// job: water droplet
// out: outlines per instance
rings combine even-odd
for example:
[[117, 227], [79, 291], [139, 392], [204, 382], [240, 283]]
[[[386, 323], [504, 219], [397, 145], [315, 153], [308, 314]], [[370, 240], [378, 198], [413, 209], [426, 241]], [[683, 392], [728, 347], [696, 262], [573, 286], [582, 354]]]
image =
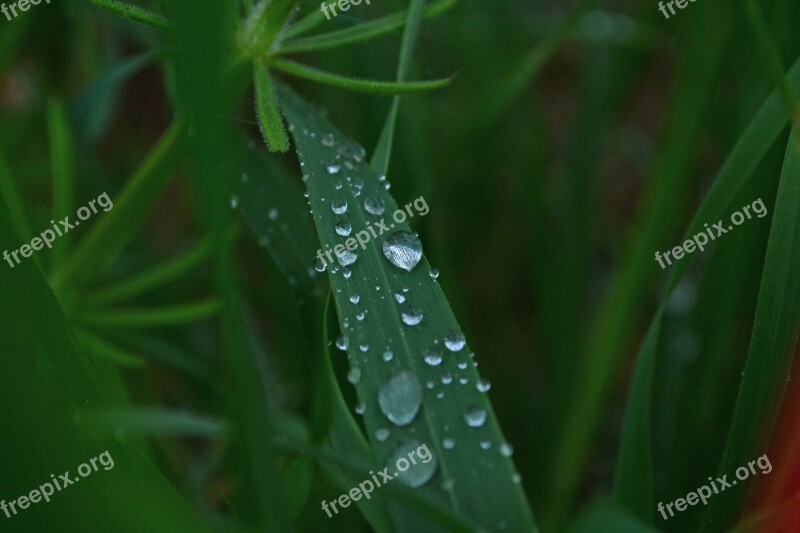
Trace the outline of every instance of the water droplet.
[[404, 426], [410, 424], [416, 416], [421, 406], [422, 398], [422, 389], [416, 376], [407, 370], [403, 370], [396, 374], [379, 389], [379, 404], [382, 412], [391, 422], [398, 426]]
[[340, 169], [339, 165], [332, 164], [327, 166], [327, 172], [332, 175], [339, 173]]
[[468, 384], [468, 378], [464, 377], [463, 377], [459, 379], [459, 383], [462, 385], [464, 385]]
[[390, 430], [386, 428], [380, 428], [375, 431], [375, 437], [377, 441], [382, 442], [386, 441], [389, 438], [390, 434]]
[[424, 359], [427, 364], [431, 366], [437, 366], [441, 364], [442, 360], [441, 354], [437, 350], [433, 349], [430, 349], [426, 351]]
[[443, 480], [441, 484], [441, 489], [448, 492], [453, 490], [454, 486], [454, 481], [451, 477], [447, 479]]
[[348, 299], [354, 304], [358, 304], [360, 300], [360, 296], [358, 295], [353, 295]]
[[362, 162], [366, 156], [366, 150], [362, 146], [355, 142], [351, 141], [345, 141], [340, 143], [337, 149], [338, 154], [345, 158], [350, 158], [358, 162]]
[[480, 447], [485, 450], [487, 450], [491, 448], [491, 441], [487, 440], [484, 440], [480, 442]]
[[[389, 461], [389, 466], [395, 465], [398, 470], [398, 477], [407, 487], [416, 488], [421, 486], [426, 483], [435, 475], [438, 465], [436, 458], [431, 454], [429, 450], [418, 441], [415, 440], [401, 445], [393, 452]], [[416, 453], [421, 447], [428, 451], [426, 458], [430, 457], [427, 463], [421, 460], [413, 464], [408, 460], [409, 454], [414, 453], [418, 456], [421, 454]], [[400, 464], [408, 465], [405, 470], [400, 469]]]
[[452, 383], [453, 377], [448, 373], [441, 377], [441, 381], [443, 385], [448, 385]]
[[236, 209], [237, 208], [239, 204], [239, 200], [238, 196], [234, 195], [233, 194], [230, 198], [230, 205], [232, 209]]
[[340, 199], [336, 199], [331, 202], [331, 208], [334, 214], [340, 215], [345, 213], [347, 211], [348, 205], [346, 201]]
[[356, 405], [354, 410], [356, 414], [363, 415], [366, 410], [366, 405], [362, 402]]
[[349, 279], [351, 277], [352, 273], [350, 269], [345, 268], [343, 271], [343, 275], [345, 279]]
[[373, 215], [379, 216], [383, 214], [385, 210], [385, 204], [383, 200], [377, 197], [368, 197], [364, 202], [364, 207], [367, 212]]
[[499, 450], [502, 456], [506, 457], [510, 457], [513, 453], [513, 448], [509, 443], [505, 442], [503, 442], [500, 447]]
[[439, 270], [434, 268], [435, 269], [430, 270], [429, 273], [430, 277], [434, 280], [438, 279], [439, 275]]
[[408, 305], [403, 309], [401, 313], [401, 317], [403, 321], [406, 325], [413, 326], [418, 324], [422, 321], [423, 317], [422, 311], [418, 308], [412, 305]]
[[444, 449], [451, 450], [455, 448], [456, 442], [454, 438], [450, 437], [445, 437], [442, 442], [442, 445]]
[[487, 380], [480, 378], [476, 384], [476, 389], [480, 392], [484, 393], [490, 390], [491, 386], [489, 382]]
[[279, 211], [278, 209], [273, 207], [269, 210], [268, 214], [268, 218], [272, 221], [278, 220], [277, 219], [279, 215]]
[[419, 262], [422, 257], [422, 246], [418, 236], [414, 234], [402, 232], [397, 232], [385, 240], [383, 244], [383, 252], [386, 258], [395, 266], [410, 272]]
[[404, 293], [400, 291], [396, 291], [393, 295], [396, 301], [401, 304], [405, 302], [406, 298]]
[[323, 272], [326, 270], [327, 264], [326, 262], [322, 260], [319, 257], [315, 259], [314, 265], [314, 269], [318, 272]]
[[354, 367], [349, 370], [347, 375], [347, 379], [351, 384], [356, 385], [360, 381], [362, 373], [361, 369], [358, 367]]
[[349, 341], [348, 337], [340, 335], [336, 340], [335, 344], [337, 348], [343, 351], [347, 350], [349, 346]]
[[486, 410], [476, 406], [467, 410], [464, 414], [464, 418], [467, 424], [471, 427], [481, 427], [485, 423], [487, 416]]
[[348, 222], [343, 220], [336, 223], [335, 230], [338, 235], [343, 237], [347, 237], [351, 234], [352, 230], [352, 225]]
[[363, 321], [365, 318], [365, 312], [358, 312], [356, 316], [357, 321]]
[[464, 370], [466, 369], [468, 365], [466, 361], [463, 361], [458, 363], [458, 368], [462, 370]]
[[512, 473], [511, 479], [514, 484], [520, 484], [521, 480], [521, 478], [520, 474], [516, 473], [514, 473], [513, 475]]
[[361, 344], [360, 346], [359, 344], [359, 349], [362, 353], [366, 353], [369, 349], [369, 345], [367, 344]]
[[387, 362], [391, 361], [393, 358], [393, 352], [390, 350], [386, 350], [383, 354], [383, 360]]
[[357, 259], [357, 255], [355, 252], [345, 249], [337, 253], [334, 249], [334, 251], [338, 261], [341, 266], [344, 267], [348, 266], [354, 263]]
[[320, 140], [322, 145], [326, 146], [327, 147], [333, 147], [335, 144], [335, 139], [333, 135], [329, 133], [326, 133], [321, 136]]
[[444, 344], [450, 351], [457, 352], [463, 349], [466, 343], [464, 335], [459, 331], [452, 331], [444, 335]]

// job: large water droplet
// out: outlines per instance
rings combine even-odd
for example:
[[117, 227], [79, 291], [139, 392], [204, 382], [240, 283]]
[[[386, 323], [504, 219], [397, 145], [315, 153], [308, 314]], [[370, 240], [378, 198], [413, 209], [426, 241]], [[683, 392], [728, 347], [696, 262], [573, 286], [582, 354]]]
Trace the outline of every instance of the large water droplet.
[[404, 232], [397, 232], [385, 240], [383, 244], [383, 252], [386, 258], [395, 266], [410, 272], [419, 262], [422, 257], [422, 246], [420, 241], [418, 235]]
[[[390, 468], [393, 466], [397, 468], [398, 474], [398, 478], [407, 486], [413, 488], [419, 487], [425, 484], [435, 475], [438, 464], [437, 460], [429, 450], [418, 441], [415, 440], [410, 442], [402, 444], [395, 450], [391, 456], [389, 464]], [[415, 464], [409, 460], [409, 455], [413, 453]], [[421, 454], [420, 449], [426, 450], [427, 454]], [[424, 459], [429, 459], [425, 463]]]
[[346, 221], [338, 221], [335, 226], [335, 231], [339, 236], [346, 237], [350, 235], [352, 231], [352, 227], [350, 223]]
[[444, 335], [444, 344], [450, 351], [457, 352], [463, 349], [466, 343], [464, 335], [459, 331], [452, 331]]
[[470, 407], [464, 414], [464, 418], [467, 424], [471, 427], [480, 427], [486, 422], [487, 415], [486, 411], [482, 408], [478, 407]]
[[331, 208], [334, 214], [340, 215], [345, 213], [347, 211], [348, 205], [346, 201], [340, 199], [336, 199], [331, 202]]
[[441, 364], [442, 358], [440, 352], [434, 349], [430, 349], [426, 351], [424, 359], [427, 364], [431, 366], [437, 366]]
[[385, 204], [383, 200], [377, 197], [368, 197], [364, 202], [364, 207], [367, 212], [373, 215], [379, 216], [383, 214], [385, 210]]
[[404, 369], [395, 375], [379, 389], [379, 403], [381, 410], [388, 419], [397, 426], [404, 426], [411, 423], [419, 411], [422, 400], [422, 390], [416, 375]]
[[402, 310], [401, 315], [402, 321], [407, 325], [411, 326], [419, 324], [423, 320], [423, 315], [422, 311], [418, 308], [412, 305], [408, 305]]

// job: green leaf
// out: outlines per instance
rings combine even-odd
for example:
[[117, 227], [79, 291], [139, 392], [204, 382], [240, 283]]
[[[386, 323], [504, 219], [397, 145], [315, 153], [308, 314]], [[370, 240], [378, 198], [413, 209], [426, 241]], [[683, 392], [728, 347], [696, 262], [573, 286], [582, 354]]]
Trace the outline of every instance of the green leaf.
[[309, 67], [289, 60], [277, 58], [271, 61], [271, 66], [288, 74], [313, 81], [354, 91], [378, 94], [391, 95], [418, 92], [440, 88], [449, 84], [453, 78], [425, 81], [403, 82], [394, 82], [378, 81], [349, 77], [324, 71], [313, 67]]
[[266, 145], [273, 152], [286, 152], [289, 148], [289, 142], [274, 91], [273, 83], [266, 64], [263, 60], [257, 58], [254, 62], [254, 76], [256, 107], [258, 123]]
[[[277, 54], [287, 54], [322, 50], [364, 41], [378, 37], [399, 29], [410, 20], [414, 11], [414, 18], [418, 17], [416, 4], [412, 4], [408, 12], [401, 12], [343, 29], [315, 36], [286, 41], [279, 44], [275, 52]], [[455, 4], [455, 0], [439, 0], [424, 8], [423, 14], [424, 18], [431, 18], [439, 15], [449, 9]], [[420, 7], [424, 6], [424, 2], [420, 2]], [[416, 33], [415, 29], [412, 34]]]
[[84, 417], [84, 424], [91, 429], [102, 432], [110, 436], [119, 435], [119, 431], [128, 436], [163, 437], [187, 437], [222, 438], [228, 436], [228, 429], [227, 424], [208, 416], [186, 412], [175, 411], [158, 408], [128, 407], [130, 408], [112, 408], [87, 411]]
[[169, 21], [161, 15], [155, 14], [142, 8], [114, 0], [88, 0], [94, 5], [135, 22], [139, 22], [160, 30], [169, 30]]
[[89, 352], [98, 357], [104, 358], [112, 362], [126, 367], [139, 368], [144, 366], [145, 362], [143, 358], [126, 350], [120, 348], [86, 331], [78, 330], [76, 332], [82, 346]]
[[[374, 460], [384, 464], [401, 443], [411, 441], [426, 445], [437, 461], [436, 476], [414, 492], [488, 527], [495, 528], [502, 522], [511, 531], [531, 531], [535, 529], [524, 492], [515, 479], [516, 473], [511, 459], [500, 452], [507, 448], [486, 394], [478, 389], [479, 378], [467, 345], [453, 352], [442, 345], [445, 336], [461, 331], [438, 283], [429, 274], [431, 267], [424, 258], [409, 272], [390, 264], [381, 249], [387, 236], [379, 235], [357, 251], [357, 260], [346, 268], [353, 274], [345, 276], [345, 269], [331, 266], [330, 278], [341, 328], [349, 340], [348, 357], [352, 368], [358, 368], [362, 375], [355, 386], [358, 397], [365, 407], [364, 420], [372, 446]], [[354, 235], [369, 235], [366, 224], [378, 221], [379, 216], [371, 215], [362, 205], [366, 199], [377, 199], [385, 204], [386, 224], [394, 224], [393, 233], [399, 230], [410, 232], [409, 224], [392, 221], [391, 217], [398, 205], [359, 154], [362, 150], [298, 97], [287, 91], [280, 94], [287, 119], [293, 127], [294, 140], [304, 171], [318, 233], [325, 250], [340, 244], [343, 240], [333, 228], [343, 219], [351, 224]], [[378, 405], [379, 390], [403, 372], [410, 385], [416, 382], [421, 389], [421, 408], [409, 423], [399, 426], [390, 421]], [[396, 528], [431, 527], [430, 521], [393, 505], [392, 517]], [[401, 312], [410, 304], [422, 310], [423, 318], [418, 325], [408, 327], [401, 318]], [[442, 363], [432, 367], [423, 360], [425, 351], [440, 349]], [[347, 201], [347, 212], [340, 216], [334, 215], [330, 206], [333, 200]], [[481, 450], [481, 442], [490, 444], [485, 461], [475, 461], [474, 450]], [[342, 189], [336, 189], [335, 165], [343, 159]], [[473, 427], [467, 423], [467, 413], [485, 416], [485, 420]], [[376, 438], [375, 432], [383, 427], [390, 430], [389, 438]], [[456, 444], [453, 449], [445, 449], [442, 443], [445, 438], [453, 438]], [[400, 305], [393, 295], [399, 291], [407, 300]], [[403, 398], [413, 407], [415, 394], [411, 392]], [[388, 349], [394, 353], [387, 363], [382, 355]], [[449, 491], [442, 488], [442, 481], [453, 482]], [[448, 385], [441, 383], [448, 375], [455, 380]], [[364, 322], [357, 317], [364, 312]]]
[[[413, 54], [423, 12], [424, 0], [412, 0], [406, 19], [406, 28], [404, 32], [396, 80], [401, 83], [406, 80], [409, 74]], [[371, 165], [381, 177], [388, 173], [396, 121], [399, 110], [400, 96], [395, 96], [374, 152]]]
[[[731, 476], [734, 471], [762, 454], [769, 443], [786, 388], [787, 377], [791, 368], [800, 325], [800, 270], [796, 267], [800, 259], [800, 220], [797, 215], [800, 210], [800, 133], [794, 128], [788, 143], [774, 208], [772, 212], [772, 221], [748, 356], [718, 474]], [[739, 483], [718, 495], [711, 501], [705, 517], [704, 530], [716, 530], [727, 525], [740, 513], [747, 483]]]
[[220, 302], [214, 298], [194, 303], [155, 308], [93, 311], [84, 312], [75, 317], [78, 322], [88, 327], [106, 329], [130, 329], [160, 327], [179, 325], [209, 318], [220, 311]]
[[[60, 220], [65, 216], [73, 212], [74, 206], [73, 197], [75, 193], [74, 172], [74, 161], [72, 135], [64, 107], [59, 101], [51, 100], [48, 106], [48, 125], [53, 183], [53, 194], [54, 198], [52, 216], [54, 220]], [[53, 243], [52, 258], [52, 267], [57, 268], [62, 264], [72, 237], [71, 233], [66, 233]]]
[[[647, 336], [639, 352], [631, 384], [623, 427], [621, 450], [616, 470], [615, 499], [621, 503], [627, 503], [639, 513], [653, 514], [652, 500], [649, 505], [631, 491], [639, 491], [652, 494], [651, 474], [644, 472], [653, 468], [642, 468], [641, 456], [642, 450], [652, 450], [652, 427], [651, 423], [653, 374], [661, 325], [666, 304], [672, 292], [691, 264], [693, 258], [688, 258], [677, 263], [672, 269], [667, 290], [648, 330]], [[773, 92], [758, 111], [726, 159], [705, 199], [690, 223], [683, 240], [703, 230], [703, 224], [720, 219], [732, 208], [735, 197], [749, 180], [756, 179], [752, 174], [789, 121], [777, 92]], [[800, 60], [796, 60], [788, 75], [789, 84], [796, 90], [800, 87]]]
[[314, 10], [304, 17], [288, 26], [281, 34], [281, 39], [286, 40], [290, 39], [306, 33], [314, 29], [326, 20], [325, 16], [321, 10]]

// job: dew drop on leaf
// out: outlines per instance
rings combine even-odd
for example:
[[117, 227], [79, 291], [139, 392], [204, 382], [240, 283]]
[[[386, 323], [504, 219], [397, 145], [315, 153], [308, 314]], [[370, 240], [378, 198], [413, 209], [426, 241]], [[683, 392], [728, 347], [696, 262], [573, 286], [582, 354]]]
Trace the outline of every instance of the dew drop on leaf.
[[392, 423], [398, 426], [404, 426], [409, 424], [413, 421], [420, 409], [422, 400], [422, 389], [416, 376], [411, 371], [404, 370], [397, 373], [380, 388], [378, 398], [381, 411]]
[[406, 325], [413, 326], [419, 324], [423, 318], [423, 314], [421, 310], [415, 306], [409, 305], [402, 310], [401, 315], [402, 320]]
[[[422, 460], [416, 461], [416, 464], [411, 464], [408, 460], [409, 454], [414, 453], [419, 456], [418, 450], [424, 446], [418, 441], [416, 440], [400, 445], [393, 453], [389, 460], [389, 467], [397, 466], [398, 470], [398, 477], [407, 487], [416, 488], [425, 484], [435, 475], [438, 465], [436, 458], [429, 450], [426, 458], [430, 457], [427, 463]], [[404, 472], [396, 465], [403, 460], [409, 465]]]
[[379, 216], [383, 214], [385, 210], [385, 204], [383, 200], [377, 197], [368, 197], [364, 202], [364, 207], [367, 212], [373, 215]]
[[482, 426], [485, 422], [487, 417], [487, 413], [483, 408], [477, 407], [470, 407], [464, 414], [464, 418], [467, 424], [471, 427], [477, 428]]
[[401, 232], [397, 232], [385, 240], [383, 244], [383, 252], [386, 258], [395, 266], [409, 272], [419, 263], [422, 257], [422, 246], [418, 235], [410, 233]]
[[348, 205], [346, 201], [339, 199], [332, 201], [331, 206], [333, 213], [339, 215], [343, 214], [347, 211]]
[[452, 331], [444, 335], [444, 344], [449, 350], [453, 352], [457, 352], [463, 349], [466, 343], [466, 340], [463, 334], [459, 331]]

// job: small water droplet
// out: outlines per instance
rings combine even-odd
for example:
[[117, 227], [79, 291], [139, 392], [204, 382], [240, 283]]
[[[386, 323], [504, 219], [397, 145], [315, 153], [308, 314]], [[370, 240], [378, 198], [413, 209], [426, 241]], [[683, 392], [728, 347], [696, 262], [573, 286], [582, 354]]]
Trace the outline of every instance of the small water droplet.
[[[389, 466], [395, 465], [399, 471], [397, 476], [407, 487], [416, 488], [421, 486], [426, 483], [435, 475], [438, 465], [436, 458], [429, 450], [418, 441], [415, 440], [410, 442], [400, 445], [393, 453], [389, 461]], [[419, 448], [424, 448], [428, 453], [426, 457], [431, 457], [427, 462], [421, 461], [417, 461], [412, 465], [408, 459], [410, 454], [418, 452]], [[405, 470], [400, 469], [399, 463], [408, 465]]]
[[452, 383], [453, 377], [448, 373], [441, 377], [441, 381], [443, 385], [448, 385]]
[[340, 170], [340, 166], [338, 165], [333, 164], [327, 166], [327, 172], [332, 175], [338, 174]]
[[326, 271], [327, 263], [319, 258], [316, 258], [314, 264], [314, 269], [318, 272], [322, 272]]
[[278, 220], [277, 219], [279, 215], [279, 211], [278, 209], [273, 207], [269, 210], [268, 214], [268, 218], [272, 221]]
[[347, 375], [347, 379], [351, 384], [356, 385], [360, 381], [362, 373], [361, 369], [358, 367], [352, 367], [349, 371]]
[[356, 414], [362, 415], [365, 413], [366, 409], [366, 405], [362, 402], [356, 405], [354, 411], [355, 409]]
[[464, 414], [464, 418], [467, 424], [471, 427], [475, 428], [480, 427], [485, 423], [487, 416], [486, 411], [482, 408], [476, 406], [468, 409]]
[[453, 352], [457, 352], [463, 349], [466, 343], [466, 340], [463, 334], [459, 331], [454, 330], [445, 334], [444, 339], [444, 344], [449, 350]]
[[342, 267], [346, 267], [354, 263], [357, 259], [357, 254], [350, 250], [344, 249], [337, 253], [335, 249], [334, 251], [336, 256], [339, 263]]
[[230, 205], [232, 209], [236, 209], [237, 208], [239, 204], [239, 200], [238, 196], [234, 195], [233, 194], [230, 198]]
[[480, 392], [484, 393], [490, 390], [491, 386], [491, 385], [487, 380], [480, 378], [476, 384], [476, 389]]
[[389, 438], [390, 434], [390, 430], [386, 428], [378, 428], [375, 432], [375, 437], [377, 441], [382, 442], [386, 441]]
[[377, 197], [368, 197], [364, 202], [364, 207], [367, 212], [373, 215], [379, 216], [383, 214], [385, 210], [385, 204], [383, 200]]
[[428, 349], [425, 354], [424, 360], [428, 365], [433, 366], [437, 366], [441, 364], [442, 360], [441, 354], [437, 350], [433, 349]]
[[348, 299], [354, 304], [358, 304], [360, 300], [360, 296], [358, 295], [353, 295]]
[[383, 360], [387, 362], [391, 361], [393, 358], [393, 352], [390, 350], [385, 350], [383, 354]]
[[464, 370], [466, 369], [468, 365], [466, 361], [462, 361], [458, 363], [458, 368], [462, 370]]
[[400, 291], [396, 291], [393, 295], [396, 301], [401, 304], [405, 302], [406, 298], [405, 294], [404, 293]]
[[366, 150], [362, 146], [355, 142], [349, 140], [340, 143], [337, 149], [339, 155], [345, 158], [350, 158], [358, 162], [362, 162], [366, 156]]
[[454, 438], [450, 437], [445, 437], [442, 442], [442, 445], [444, 449], [451, 450], [455, 448], [456, 442]]
[[336, 340], [335, 344], [337, 348], [343, 351], [347, 350], [349, 346], [349, 341], [348, 337], [340, 335]]
[[408, 305], [402, 310], [401, 315], [402, 320], [406, 325], [413, 326], [418, 324], [423, 320], [423, 315], [422, 311], [418, 308], [412, 305]]
[[439, 270], [434, 268], [435, 269], [431, 269], [429, 272], [430, 277], [434, 280], [438, 279], [439, 275]]
[[480, 447], [485, 450], [487, 450], [491, 448], [491, 441], [487, 440], [484, 440], [480, 442]]
[[357, 321], [363, 321], [365, 318], [365, 312], [360, 312], [356, 314], [356, 317]]
[[459, 383], [462, 385], [464, 385], [468, 384], [468, 378], [464, 377], [462, 377], [459, 379]]
[[397, 373], [379, 389], [379, 404], [382, 412], [391, 422], [398, 426], [404, 426], [409, 424], [413, 421], [420, 409], [422, 400], [422, 389], [416, 376], [406, 369]]
[[418, 236], [414, 234], [402, 232], [397, 232], [385, 240], [383, 244], [383, 251], [384, 255], [394, 266], [410, 272], [419, 262], [422, 257], [422, 246]]
[[513, 475], [512, 473], [511, 479], [514, 484], [520, 484], [521, 480], [521, 478], [520, 474], [516, 473], [514, 473]]
[[367, 344], [361, 344], [360, 346], [359, 344], [359, 349], [362, 353], [366, 353], [369, 349], [369, 345]]
[[331, 208], [334, 214], [340, 215], [345, 213], [347, 211], [348, 205], [346, 201], [340, 199], [336, 199], [331, 202]]
[[321, 144], [327, 147], [333, 147], [335, 144], [335, 138], [332, 134], [328, 133], [326, 133], [321, 136], [320, 140]]
[[352, 273], [350, 269], [345, 268], [343, 271], [343, 275], [345, 279], [349, 279], [351, 277]]
[[336, 233], [340, 236], [344, 237], [348, 237], [352, 231], [352, 227], [350, 223], [343, 220], [336, 223], [335, 228]]
[[505, 442], [503, 442], [500, 447], [499, 450], [501, 455], [505, 457], [510, 457], [513, 453], [513, 448], [509, 443]]

